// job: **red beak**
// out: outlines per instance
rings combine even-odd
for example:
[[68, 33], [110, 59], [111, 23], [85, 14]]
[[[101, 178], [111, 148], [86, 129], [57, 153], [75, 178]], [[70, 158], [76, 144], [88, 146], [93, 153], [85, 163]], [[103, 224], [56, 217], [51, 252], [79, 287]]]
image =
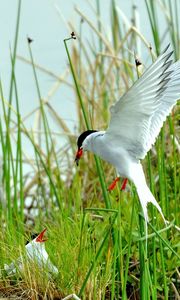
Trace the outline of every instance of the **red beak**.
[[47, 237], [46, 239], [43, 239], [45, 233], [47, 229], [46, 227], [37, 237], [36, 240], [36, 242], [41, 242], [39, 243], [47, 241]]
[[78, 150], [76, 154], [75, 160], [77, 167], [79, 163], [79, 161], [80, 159], [83, 154], [83, 149], [82, 148], [78, 149]]

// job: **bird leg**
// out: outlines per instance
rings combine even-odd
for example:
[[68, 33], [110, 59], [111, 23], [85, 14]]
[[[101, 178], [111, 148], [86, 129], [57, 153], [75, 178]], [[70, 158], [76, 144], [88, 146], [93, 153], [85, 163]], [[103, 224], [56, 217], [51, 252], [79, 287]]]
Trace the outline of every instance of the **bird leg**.
[[[112, 191], [116, 186], [116, 184], [120, 179], [120, 177], [117, 177], [110, 185], [108, 188], [108, 191]], [[121, 192], [123, 190], [125, 190], [127, 183], [128, 179], [126, 177], [123, 181], [121, 188]]]
[[127, 183], [128, 179], [126, 177], [123, 181], [121, 188], [121, 192], [123, 190], [125, 190]]
[[116, 186], [116, 184], [120, 179], [120, 177], [117, 177], [110, 185], [108, 188], [108, 191], [112, 191]]

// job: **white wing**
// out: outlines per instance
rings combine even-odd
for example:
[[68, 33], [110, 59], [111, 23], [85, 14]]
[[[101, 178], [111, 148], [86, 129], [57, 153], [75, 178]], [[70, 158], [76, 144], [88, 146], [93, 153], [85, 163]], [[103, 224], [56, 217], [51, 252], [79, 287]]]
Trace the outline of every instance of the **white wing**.
[[180, 97], [180, 61], [173, 63], [170, 59], [173, 52], [168, 51], [169, 45], [165, 50], [149, 68], [144, 73], [127, 92], [127, 93], [120, 98], [111, 108], [111, 120], [108, 128], [106, 132], [107, 138], [111, 140], [112, 138], [120, 146], [125, 148], [131, 155], [133, 157], [137, 159], [143, 159], [151, 147], [160, 131], [161, 128], [167, 116]]

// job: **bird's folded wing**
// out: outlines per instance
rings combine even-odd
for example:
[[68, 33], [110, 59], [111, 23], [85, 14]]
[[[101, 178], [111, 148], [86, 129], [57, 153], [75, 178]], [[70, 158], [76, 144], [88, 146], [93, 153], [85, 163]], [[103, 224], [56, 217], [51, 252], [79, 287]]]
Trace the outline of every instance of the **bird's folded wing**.
[[116, 147], [123, 147], [136, 159], [140, 159], [144, 158], [146, 154], [154, 143], [157, 136], [167, 116], [170, 112], [173, 106], [180, 97], [180, 61], [173, 64], [170, 58], [173, 52], [169, 52], [168, 47], [165, 50], [149, 68], [144, 73], [127, 92], [127, 93], [120, 98], [111, 108], [111, 120], [106, 133], [107, 138], [116, 144]]

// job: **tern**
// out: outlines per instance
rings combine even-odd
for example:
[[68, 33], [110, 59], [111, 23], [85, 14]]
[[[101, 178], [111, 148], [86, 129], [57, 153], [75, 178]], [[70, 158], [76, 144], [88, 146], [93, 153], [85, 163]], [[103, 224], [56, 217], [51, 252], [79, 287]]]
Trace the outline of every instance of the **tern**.
[[[26, 249], [26, 254], [29, 261], [35, 261], [40, 268], [46, 267], [49, 272], [52, 273], [56, 274], [58, 273], [58, 269], [52, 264], [46, 251], [44, 242], [48, 240], [44, 237], [44, 235], [46, 231], [46, 227], [39, 235], [35, 234], [33, 235], [33, 239], [32, 241], [27, 243], [25, 247]], [[16, 273], [17, 272], [17, 268], [22, 271], [23, 269], [23, 257], [21, 256], [15, 261], [17, 262], [13, 262], [9, 265], [5, 264], [4, 267], [5, 270], [8, 275], [12, 275]]]
[[[146, 154], [151, 148], [155, 141], [166, 118], [170, 113], [177, 100], [180, 98], [180, 60], [174, 63], [171, 58], [173, 51], [169, 51], [169, 44], [162, 53], [124, 95], [110, 108], [111, 118], [109, 125], [106, 131], [88, 130], [84, 132], [78, 137], [77, 144], [78, 149], [75, 160], [77, 165], [84, 151], [90, 151], [97, 155], [114, 166], [120, 176], [124, 178], [122, 189], [124, 189], [127, 179], [131, 180], [134, 184], [136, 188], [142, 208], [146, 224], [146, 234], [148, 221], [147, 204], [152, 203], [159, 211], [165, 223], [166, 223], [162, 210], [148, 187], [140, 160], [145, 158]], [[114, 183], [110, 186], [109, 191], [113, 188], [118, 179], [116, 179]]]

